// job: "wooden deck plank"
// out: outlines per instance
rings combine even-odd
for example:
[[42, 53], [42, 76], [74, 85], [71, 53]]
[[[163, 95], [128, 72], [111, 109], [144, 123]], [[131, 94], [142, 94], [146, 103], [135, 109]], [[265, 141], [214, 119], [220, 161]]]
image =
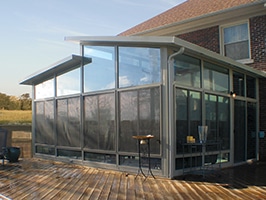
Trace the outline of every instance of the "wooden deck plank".
[[136, 183], [135, 185], [135, 176], [131, 175], [129, 175], [125, 174], [125, 176], [127, 180], [127, 199], [129, 200], [133, 199], [131, 200], [135, 199], [136, 192], [135, 187]]
[[163, 199], [164, 197], [161, 190], [158, 186], [159, 185], [155, 183], [160, 180], [156, 179], [148, 179], [147, 182], [149, 185], [149, 187], [152, 192], [154, 198], [152, 199]]
[[82, 195], [86, 189], [88, 184], [88, 180], [92, 178], [93, 174], [97, 173], [97, 170], [93, 168], [86, 169], [85, 167], [84, 171], [85, 172], [81, 174], [81, 177], [79, 181], [75, 185], [69, 192], [70, 193], [68, 197], [67, 198], [67, 194], [65, 198], [66, 199], [79, 199], [83, 196]]
[[98, 171], [94, 174], [93, 175], [92, 179], [89, 179], [87, 183], [87, 187], [86, 188], [82, 194], [80, 199], [82, 200], [82, 199], [86, 200], [84, 199], [92, 199], [90, 198], [95, 189], [97, 189], [96, 186], [100, 180], [104, 173], [102, 172], [104, 171]]
[[113, 200], [119, 199], [118, 198], [118, 196], [120, 184], [120, 174], [116, 173], [114, 175], [113, 181], [111, 187], [111, 192], [108, 199]]
[[[266, 183], [265, 176], [266, 162], [263, 168], [256, 171], [256, 166], [247, 167], [224, 170], [221, 177], [207, 177], [206, 179], [184, 180], [171, 180], [159, 177], [155, 179], [149, 177], [146, 179], [142, 176], [129, 175], [121, 172], [106, 170], [102, 170], [71, 164], [35, 159], [30, 159], [24, 163], [21, 161], [18, 163], [8, 164], [3, 168], [0, 167], [0, 194], [15, 200], [28, 199], [26, 200], [35, 199], [72, 199], [106, 199], [110, 200], [117, 199], [177, 199], [201, 199], [205, 200], [212, 199], [266, 199]], [[243, 174], [245, 177], [237, 170], [244, 170]]]
[[143, 184], [144, 178], [140, 176], [136, 177], [135, 178], [135, 184], [136, 182], [135, 189], [135, 193], [136, 199], [141, 199], [139, 200], [144, 199], [145, 199], [144, 189], [143, 188]]

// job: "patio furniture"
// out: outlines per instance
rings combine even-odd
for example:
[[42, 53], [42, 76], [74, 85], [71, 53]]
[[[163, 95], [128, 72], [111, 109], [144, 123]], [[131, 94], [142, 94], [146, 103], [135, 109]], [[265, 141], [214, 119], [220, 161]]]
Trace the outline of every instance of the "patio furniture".
[[21, 152], [20, 153], [20, 148], [18, 147], [6, 147], [5, 158], [10, 162], [18, 162], [19, 157]]
[[[191, 143], [191, 142], [184, 143], [182, 144], [183, 150], [183, 175], [188, 174], [200, 174], [204, 177], [206, 172], [211, 172], [215, 170], [211, 170], [215, 164], [218, 164], [220, 170], [221, 168], [221, 161], [222, 160], [218, 159], [218, 155], [221, 155], [221, 142], [219, 141], [210, 141], [206, 142], [195, 142]], [[207, 152], [207, 148], [211, 148], [211, 147], [215, 149], [211, 151]], [[187, 162], [185, 162], [186, 157], [187, 158]], [[186, 153], [185, 149], [186, 147], [187, 151]]]
[[[147, 176], [148, 178], [149, 172], [151, 176], [155, 179], [155, 178], [151, 170], [150, 155], [150, 139], [154, 138], [154, 136], [152, 135], [136, 135], [131, 137], [138, 140], [138, 148], [139, 162], [139, 166], [138, 173], [136, 177], [140, 174], [140, 172], [142, 173], [146, 180]], [[148, 148], [148, 173], [146, 176], [144, 173], [142, 169], [142, 164], [141, 159], [142, 161], [141, 154], [140, 146], [146, 144]]]
[[2, 165], [4, 165], [4, 162], [6, 154], [7, 136], [8, 132], [8, 131], [4, 129], [0, 128], [0, 159], [2, 159]]

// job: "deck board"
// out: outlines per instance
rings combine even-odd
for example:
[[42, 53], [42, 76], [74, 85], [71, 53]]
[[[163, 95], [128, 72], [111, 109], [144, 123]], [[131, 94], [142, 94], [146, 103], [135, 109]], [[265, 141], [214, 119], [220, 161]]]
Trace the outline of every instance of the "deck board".
[[0, 165], [0, 194], [14, 200], [19, 199], [35, 199], [62, 199], [66, 200], [87, 199], [130, 200], [141, 199], [167, 199], [172, 200], [181, 199], [201, 199], [205, 200], [212, 199], [266, 199], [266, 163], [253, 164], [222, 170], [220, 176], [208, 176], [203, 178], [198, 176], [178, 177], [173, 180], [161, 177], [154, 179], [150, 176], [146, 179], [142, 175], [136, 176], [136, 174], [129, 174], [122, 172], [92, 168], [73, 164], [45, 160], [36, 158], [20, 160], [18, 163], [7, 163], [4, 167]]

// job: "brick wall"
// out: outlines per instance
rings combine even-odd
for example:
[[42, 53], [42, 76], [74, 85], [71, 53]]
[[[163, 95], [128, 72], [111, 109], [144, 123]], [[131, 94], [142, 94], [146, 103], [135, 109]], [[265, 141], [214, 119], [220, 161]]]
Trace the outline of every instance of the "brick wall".
[[254, 63], [250, 65], [250, 66], [260, 70], [266, 71], [266, 15], [262, 16], [255, 17], [250, 19], [250, 27], [251, 47], [251, 52], [252, 58], [254, 61]]
[[217, 53], [221, 52], [220, 51], [219, 36], [219, 27], [217, 26], [213, 26], [215, 27], [212, 27], [196, 31], [179, 35], [177, 35], [178, 38], [183, 39], [192, 43], [196, 44], [200, 46], [208, 49]]
[[[250, 23], [251, 53], [252, 58], [255, 62], [249, 65], [249, 66], [266, 72], [266, 15], [263, 16], [261, 16], [255, 17], [250, 19]], [[260, 131], [264, 131], [266, 134], [266, 91], [266, 79], [264, 78], [259, 81], [259, 85], [260, 107], [260, 125], [259, 129]], [[259, 152], [260, 160], [262, 160], [266, 161], [266, 138], [265, 137], [259, 139]]]

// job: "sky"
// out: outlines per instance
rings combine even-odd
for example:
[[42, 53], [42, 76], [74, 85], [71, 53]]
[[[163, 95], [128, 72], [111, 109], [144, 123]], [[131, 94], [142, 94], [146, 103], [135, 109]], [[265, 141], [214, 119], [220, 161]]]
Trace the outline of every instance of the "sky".
[[32, 93], [31, 87], [18, 84], [27, 77], [35, 72], [48, 67], [60, 60], [64, 59], [72, 54], [80, 55], [80, 49], [78, 44], [72, 43], [63, 39], [67, 36], [114, 36], [163, 12], [185, 1], [186, 0], [78, 0], [74, 1], [70, 0], [10, 0], [1, 2], [0, 11], [0, 67], [1, 71], [0, 84], [0, 93], [13, 96], [20, 96], [26, 93]]

